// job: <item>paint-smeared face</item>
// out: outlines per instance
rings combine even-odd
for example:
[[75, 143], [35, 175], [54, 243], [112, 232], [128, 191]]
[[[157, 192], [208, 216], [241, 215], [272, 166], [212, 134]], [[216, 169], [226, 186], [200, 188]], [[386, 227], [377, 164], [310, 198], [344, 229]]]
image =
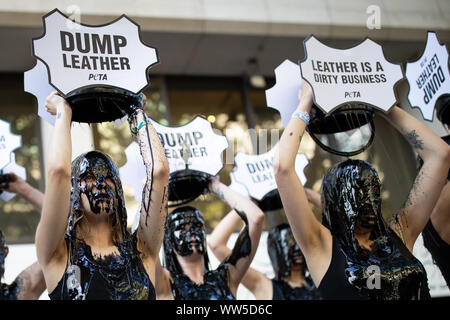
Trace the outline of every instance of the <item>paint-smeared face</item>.
[[322, 197], [325, 221], [333, 231], [343, 234], [349, 232], [354, 232], [355, 228], [360, 228], [373, 229], [381, 218], [381, 203], [380, 190], [381, 184], [375, 170], [367, 162], [356, 160], [348, 160], [330, 169], [324, 177], [322, 187]]
[[89, 162], [86, 158], [81, 164], [82, 167], [81, 174], [80, 190], [81, 194], [83, 207], [86, 209], [90, 209], [93, 213], [98, 214], [103, 211], [107, 214], [113, 211], [115, 201], [117, 198], [116, 187], [113, 181], [112, 173], [105, 161], [102, 159], [91, 159]]
[[299, 266], [304, 265], [305, 261], [304, 257], [301, 251], [299, 246], [295, 240], [292, 233], [291, 228], [287, 228], [280, 231], [280, 237], [281, 247], [283, 251], [282, 254], [286, 257], [286, 261], [290, 261], [293, 266]]
[[204, 255], [205, 251], [205, 236], [204, 221], [201, 215], [196, 212], [190, 211], [183, 213], [179, 213], [175, 215], [170, 224], [172, 236], [175, 251], [182, 256], [187, 256], [194, 253], [194, 248], [197, 253]]

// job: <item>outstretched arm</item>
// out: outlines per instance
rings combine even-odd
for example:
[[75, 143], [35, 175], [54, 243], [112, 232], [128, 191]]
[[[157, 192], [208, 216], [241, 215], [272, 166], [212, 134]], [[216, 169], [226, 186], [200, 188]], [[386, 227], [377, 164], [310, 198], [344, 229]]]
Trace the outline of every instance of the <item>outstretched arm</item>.
[[[232, 252], [227, 246], [229, 238], [236, 228], [243, 222], [235, 210], [232, 210], [222, 219], [211, 234], [208, 241], [208, 245], [218, 260], [221, 261], [225, 260]], [[271, 299], [273, 293], [271, 281], [262, 273], [250, 267], [249, 268], [242, 280], [242, 284], [254, 295], [257, 300], [267, 299]]]
[[227, 202], [239, 215], [247, 224], [241, 232], [231, 253], [227, 258], [230, 265], [229, 272], [230, 279], [229, 280], [230, 289], [235, 293], [239, 284], [247, 271], [256, 252], [259, 242], [264, 222], [264, 214], [259, 207], [248, 198], [234, 191], [222, 183], [218, 179], [213, 178], [209, 186], [210, 191], [217, 195], [221, 199]]
[[14, 173], [8, 173], [3, 175], [8, 183], [8, 186], [5, 191], [16, 194], [22, 197], [27, 201], [32, 204], [37, 211], [41, 212], [43, 203], [44, 194], [40, 191], [34, 188], [30, 185], [23, 179]]
[[[330, 233], [316, 218], [308, 202], [308, 198], [295, 170], [295, 158], [297, 154], [302, 137], [306, 128], [306, 124], [304, 120], [294, 116], [289, 122], [283, 133], [274, 156], [274, 165], [275, 177], [284, 209], [295, 238], [305, 256], [311, 275], [316, 285], [318, 285], [326, 271], [331, 260], [331, 252], [332, 238]], [[312, 90], [309, 84], [303, 80], [301, 90], [299, 94], [299, 104], [296, 111], [305, 112], [309, 114], [313, 101]]]
[[159, 138], [144, 111], [145, 101], [141, 106], [135, 110], [134, 114], [130, 116], [129, 120], [132, 133], [136, 134], [142, 156], [146, 170], [146, 178], [143, 190], [140, 217], [138, 231], [138, 236], [146, 257], [151, 258], [156, 264], [156, 259], [159, 259], [159, 252], [164, 234], [164, 226], [167, 213], [167, 205], [169, 166], [163, 147]]
[[46, 107], [48, 112], [57, 115], [48, 151], [47, 174], [47, 181], [40, 222], [39, 222], [36, 233], [36, 245], [38, 261], [43, 269], [47, 266], [57, 249], [64, 245], [64, 237], [70, 206], [70, 188], [71, 166], [72, 148], [70, 131], [71, 127], [72, 110], [66, 101], [59, 94], [53, 93], [46, 99]]
[[450, 164], [450, 147], [439, 137], [418, 120], [400, 108], [396, 106], [390, 110], [386, 117], [405, 137], [422, 159], [424, 163], [417, 176], [407, 199], [404, 205], [390, 222], [391, 227], [396, 231], [403, 240], [405, 244], [411, 251], [418, 236], [425, 226], [445, 184]]

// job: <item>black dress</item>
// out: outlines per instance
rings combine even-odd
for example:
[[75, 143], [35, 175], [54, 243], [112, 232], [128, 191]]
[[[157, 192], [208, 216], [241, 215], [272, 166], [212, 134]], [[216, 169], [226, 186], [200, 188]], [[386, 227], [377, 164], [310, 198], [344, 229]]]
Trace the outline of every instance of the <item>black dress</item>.
[[131, 241], [126, 242], [116, 247], [121, 255], [110, 255], [100, 260], [93, 257], [90, 247], [82, 241], [77, 240], [69, 241], [66, 237], [66, 243], [69, 249], [68, 254], [69, 258], [65, 273], [58, 283], [56, 288], [49, 294], [50, 300], [155, 300], [156, 296], [154, 287], [144, 267], [138, 251], [136, 247], [136, 240], [134, 234]]

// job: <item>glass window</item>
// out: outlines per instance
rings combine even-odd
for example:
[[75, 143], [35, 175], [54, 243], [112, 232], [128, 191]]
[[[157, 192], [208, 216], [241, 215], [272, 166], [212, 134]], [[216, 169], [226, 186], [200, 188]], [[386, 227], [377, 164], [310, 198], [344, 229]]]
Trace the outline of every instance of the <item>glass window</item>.
[[[23, 75], [16, 75], [4, 74], [0, 76], [0, 119], [10, 123], [11, 125], [11, 133], [22, 136], [22, 146], [14, 151], [16, 163], [20, 166], [26, 168], [26, 181], [32, 186], [42, 191], [44, 190], [44, 185], [43, 172], [41, 162], [42, 157], [40, 125], [40, 118], [37, 114], [37, 100], [30, 94], [23, 91]], [[6, 202], [0, 199], [0, 228], [5, 235], [8, 244], [21, 243], [34, 243], [35, 231], [40, 218], [40, 213], [34, 209], [32, 205], [19, 196], [15, 195], [12, 199]]]

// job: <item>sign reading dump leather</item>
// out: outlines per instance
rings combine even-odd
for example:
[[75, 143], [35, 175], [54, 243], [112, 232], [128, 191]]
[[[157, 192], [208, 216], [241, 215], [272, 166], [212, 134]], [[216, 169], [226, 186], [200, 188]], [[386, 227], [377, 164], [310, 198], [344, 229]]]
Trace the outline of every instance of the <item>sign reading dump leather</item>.
[[368, 38], [358, 45], [352, 48], [343, 50], [329, 47], [317, 40], [314, 36], [310, 36], [304, 42], [306, 58], [300, 62], [301, 76], [312, 86], [315, 104], [321, 108], [325, 113], [329, 113], [343, 104], [354, 102], [366, 103], [387, 112], [396, 102], [393, 86], [403, 77], [400, 65], [392, 64], [385, 59], [381, 46]]
[[428, 32], [426, 46], [422, 56], [416, 61], [411, 63], [407, 63], [405, 72], [410, 88], [408, 96], [409, 101], [412, 107], [419, 107], [424, 119], [432, 121], [433, 117], [435, 104], [437, 100], [441, 95], [450, 93], [450, 79], [448, 63], [449, 56], [445, 45], [440, 44], [435, 32]]
[[56, 9], [44, 16], [44, 34], [39, 38], [32, 40], [33, 55], [45, 63], [48, 70], [50, 84], [60, 92], [65, 95], [81, 88], [103, 85], [124, 89], [136, 94], [140, 92], [148, 86], [147, 69], [159, 60], [155, 49], [144, 44], [140, 38], [139, 26], [124, 15], [109, 24], [98, 26], [88, 26], [71, 22], [64, 14]]

